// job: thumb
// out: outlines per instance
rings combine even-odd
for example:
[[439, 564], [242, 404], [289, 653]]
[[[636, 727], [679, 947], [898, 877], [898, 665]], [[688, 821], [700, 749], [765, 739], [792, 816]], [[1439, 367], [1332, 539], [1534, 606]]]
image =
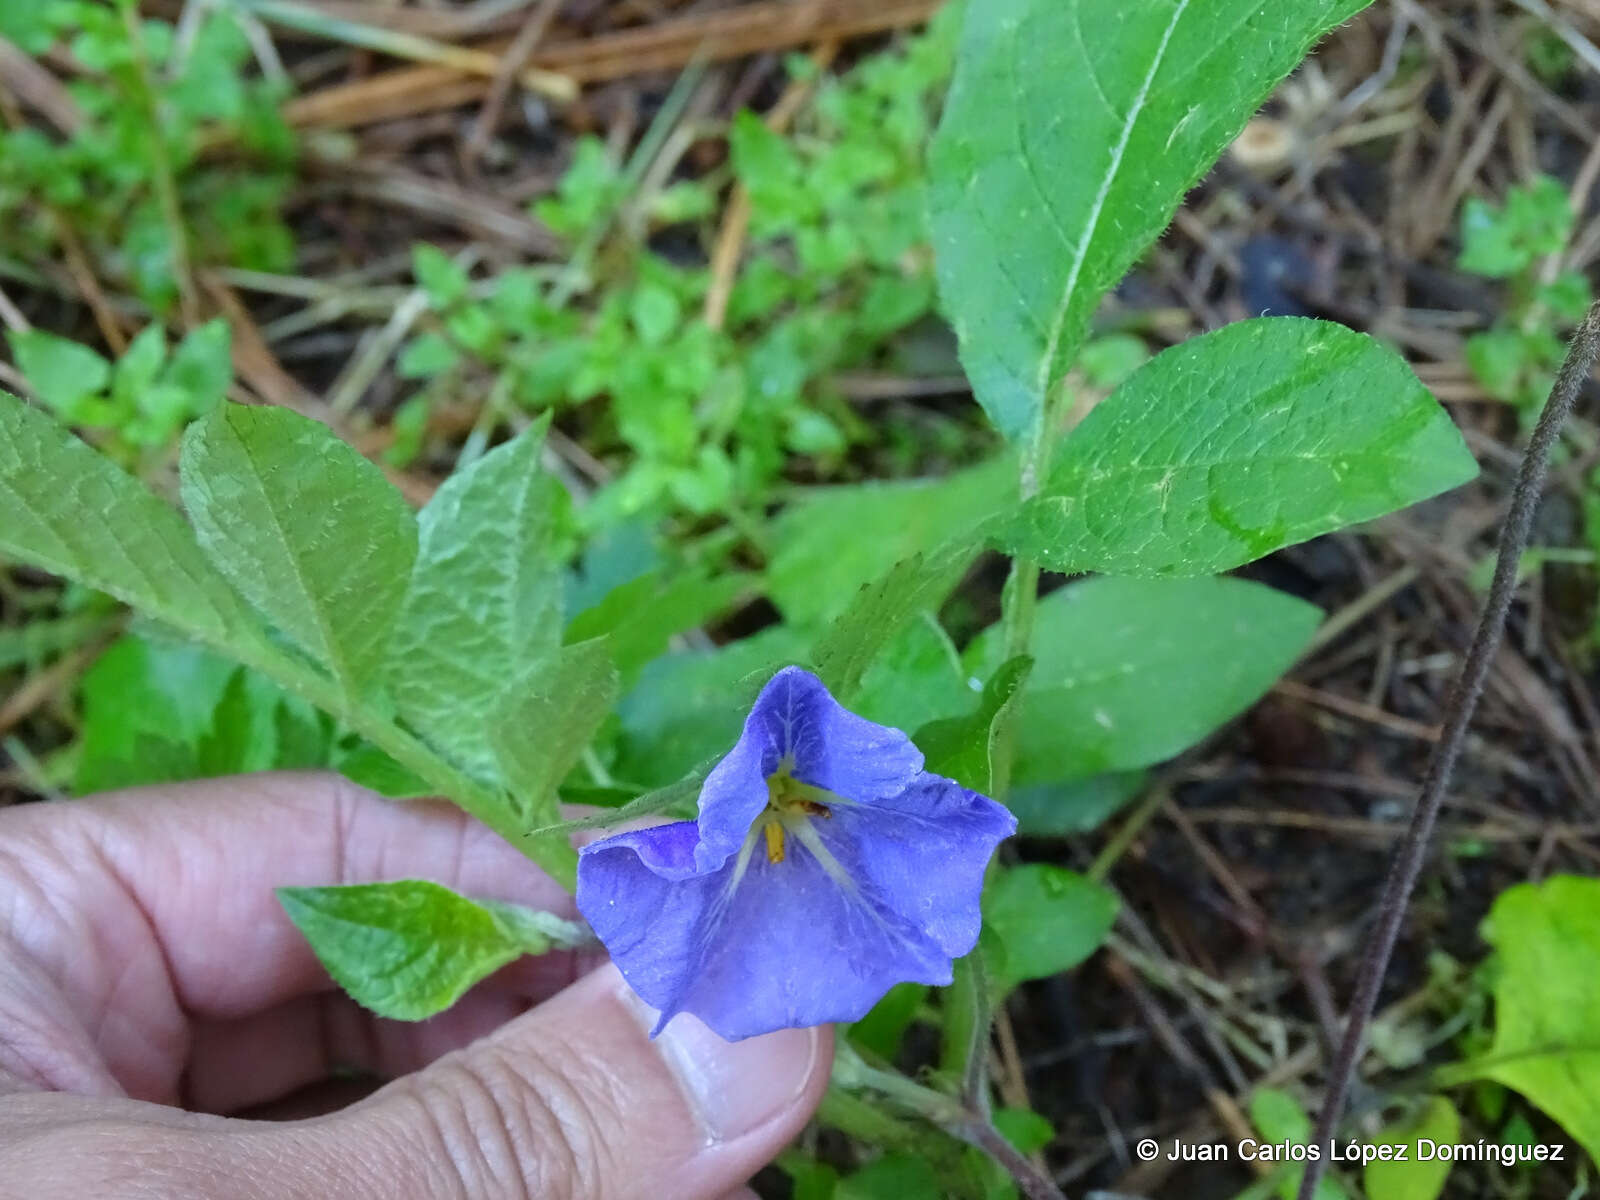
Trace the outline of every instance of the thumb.
[[725, 1042], [692, 1017], [678, 1016], [653, 1042], [647, 1035], [657, 1016], [636, 999], [609, 964], [501, 1030], [379, 1091], [366, 1101], [300, 1131], [323, 1145], [301, 1161], [320, 1166], [324, 1197], [377, 1195], [566, 1200], [713, 1200], [737, 1189], [798, 1134], [826, 1088], [832, 1058], [831, 1030], [786, 1030], [736, 1043]]

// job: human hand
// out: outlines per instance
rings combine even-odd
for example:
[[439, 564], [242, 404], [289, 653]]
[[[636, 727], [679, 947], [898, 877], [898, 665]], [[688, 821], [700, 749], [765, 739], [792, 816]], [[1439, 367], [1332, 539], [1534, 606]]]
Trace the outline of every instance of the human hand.
[[[390, 803], [330, 775], [275, 774], [163, 787], [0, 811], [0, 1197], [129, 1197], [258, 1199], [420, 1197], [714, 1200], [736, 1190], [798, 1132], [826, 1088], [832, 1046], [828, 1030], [787, 1030], [729, 1045], [683, 1016], [652, 1043], [645, 1035], [653, 1020], [608, 965], [583, 976], [579, 956], [552, 954], [506, 967], [438, 1018], [412, 1025], [376, 1019], [338, 992], [275, 900], [273, 887], [425, 877], [465, 892], [571, 913], [571, 899], [496, 835], [443, 804]], [[331, 1078], [344, 1066], [394, 1079], [370, 1096], [332, 1113], [290, 1121], [233, 1117]]]

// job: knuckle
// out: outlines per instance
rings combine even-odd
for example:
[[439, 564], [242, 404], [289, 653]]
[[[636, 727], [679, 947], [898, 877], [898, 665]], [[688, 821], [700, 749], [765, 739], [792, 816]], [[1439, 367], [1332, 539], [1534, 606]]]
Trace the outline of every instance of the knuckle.
[[620, 1098], [605, 1076], [564, 1055], [558, 1062], [520, 1046], [514, 1050], [490, 1042], [442, 1059], [403, 1085], [408, 1102], [415, 1106], [435, 1160], [447, 1166], [452, 1188], [465, 1197], [503, 1197], [509, 1200], [598, 1200], [615, 1193], [611, 1184], [617, 1177], [612, 1155], [620, 1125]]

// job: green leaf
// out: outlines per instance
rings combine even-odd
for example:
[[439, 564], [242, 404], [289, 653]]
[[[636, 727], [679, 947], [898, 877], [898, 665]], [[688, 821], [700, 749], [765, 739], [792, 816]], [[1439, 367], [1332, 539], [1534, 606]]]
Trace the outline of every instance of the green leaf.
[[942, 718], [958, 716], [970, 708], [975, 697], [974, 687], [969, 685], [960, 656], [933, 612], [916, 613], [893, 639], [888, 642], [865, 674], [851, 705], [852, 711], [874, 722], [903, 730], [915, 730]]
[[[1031, 652], [1035, 661], [1016, 727], [1015, 781], [1021, 785], [1079, 778], [1146, 766], [1177, 754], [1252, 704], [1303, 650], [1322, 616], [1314, 606], [1255, 583], [1226, 577], [1182, 580], [1097, 577], [1073, 583], [1045, 597], [1038, 606]], [[992, 626], [969, 647], [967, 660], [980, 675], [993, 673], [1002, 654], [1003, 631]]]
[[1404, 1147], [1407, 1155], [1400, 1161], [1372, 1161], [1364, 1166], [1363, 1180], [1368, 1200], [1435, 1200], [1442, 1192], [1451, 1169], [1451, 1160], [1442, 1157], [1420, 1158], [1418, 1140], [1426, 1138], [1437, 1145], [1452, 1145], [1460, 1141], [1460, 1117], [1451, 1102], [1443, 1096], [1432, 1096], [1413, 1119], [1384, 1129], [1372, 1139], [1372, 1145]]
[[1494, 1003], [1495, 1029], [1493, 1044], [1483, 1057], [1449, 1073], [1450, 1077], [1490, 1079], [1515, 1089], [1561, 1125], [1596, 1161], [1600, 1161], [1600, 1092], [1593, 1084], [1600, 1075], [1600, 907], [1600, 879], [1556, 875], [1542, 884], [1521, 884], [1500, 894], [1483, 926], [1484, 937], [1495, 947]]
[[1019, 833], [1032, 836], [1069, 836], [1093, 831], [1139, 795], [1148, 779], [1145, 771], [1132, 770], [1012, 788], [1005, 803], [1017, 818]]
[[947, 1194], [933, 1166], [924, 1158], [905, 1153], [892, 1153], [885, 1155], [840, 1181], [833, 1191], [833, 1200], [905, 1200], [909, 1197], [932, 1197]]
[[574, 945], [582, 939], [578, 928], [545, 914], [512, 914], [513, 906], [475, 902], [431, 881], [405, 880], [337, 887], [278, 888], [279, 901], [334, 980], [354, 999], [382, 1017], [419, 1021], [449, 1008], [474, 984], [518, 957]]
[[1052, 570], [1128, 574], [1207, 574], [1229, 569], [1291, 544], [1396, 510], [1473, 478], [1477, 467], [1452, 422], [1398, 355], [1364, 335], [1330, 323], [1294, 318], [1266, 318], [1235, 323], [1159, 353], [1094, 410], [1064, 443], [1036, 499], [994, 527], [997, 540], [1008, 551], [1033, 557]]
[[1072, 364], [1099, 301], [1168, 223], [1184, 195], [1321, 35], [1366, 6], [1368, 0], [1131, 0], [988, 0], [968, 6], [954, 79], [930, 156], [932, 230], [945, 309], [960, 336], [962, 357], [979, 401], [996, 426], [1011, 440], [1038, 437], [1053, 390]]
[[1102, 944], [1113, 923], [1118, 907], [1117, 897], [1105, 887], [1071, 870], [1045, 864], [1027, 864], [1002, 871], [987, 888], [983, 903], [985, 928], [998, 943], [1000, 952], [988, 954], [987, 964], [994, 986], [1004, 992], [1027, 980], [1047, 977], [1072, 968], [1088, 958]]
[[901, 983], [892, 987], [865, 1016], [849, 1025], [849, 1038], [856, 1045], [886, 1060], [893, 1060], [898, 1053], [901, 1041], [915, 1018], [917, 1011], [926, 1001], [929, 991], [927, 985], [915, 983]]
[[418, 551], [389, 652], [386, 675], [400, 715], [465, 769], [488, 781], [498, 777], [488, 726], [500, 712], [507, 683], [518, 681], [558, 647], [562, 637], [560, 578], [551, 547], [552, 517], [559, 485], [539, 467], [545, 429], [541, 423], [450, 476], [418, 517]]
[[449, 340], [434, 332], [425, 332], [405, 346], [398, 359], [396, 369], [402, 379], [428, 379], [452, 369], [461, 361], [461, 354]]
[[424, 242], [413, 246], [413, 273], [420, 286], [427, 294], [430, 303], [436, 311], [447, 310], [466, 296], [470, 282], [467, 272], [440, 249]]
[[166, 358], [165, 329], [158, 323], [152, 323], [135, 336], [117, 363], [114, 372], [113, 395], [118, 402], [131, 408], [136, 407], [142, 394], [154, 386]]
[[692, 570], [666, 578], [663, 572], [652, 572], [615, 587], [598, 603], [573, 617], [563, 639], [570, 644], [603, 636], [610, 638], [610, 652], [625, 684], [631, 682], [645, 665], [663, 653], [674, 635], [698, 627], [727, 608], [752, 583], [751, 576], [732, 572], [713, 576]]
[[259, 625], [205, 558], [189, 528], [174, 510], [46, 415], [0, 393], [0, 554], [105, 592], [163, 622], [221, 646], [257, 642]]
[[36, 671], [49, 660], [86, 644], [111, 626], [114, 618], [109, 612], [90, 610], [46, 619], [37, 617], [15, 628], [0, 628], [0, 671], [21, 667]]
[[55, 40], [57, 21], [53, 10], [59, 6], [41, 0], [32, 3], [0, 5], [0, 36], [14, 42], [26, 53], [37, 56], [44, 54]]
[[871, 483], [816, 490], [785, 510], [774, 524], [772, 540], [776, 548], [768, 572], [768, 593], [790, 622], [808, 628], [824, 625], [848, 607], [862, 587], [881, 575], [884, 563], [930, 552], [965, 529], [1002, 510], [1016, 493], [1016, 464], [1009, 458], [1002, 458], [938, 480], [891, 483]]
[[84, 721], [75, 786], [82, 793], [197, 777], [196, 749], [212, 725], [215, 713], [238, 667], [200, 647], [154, 642], [126, 635], [109, 648], [84, 675], [81, 685]]
[[439, 789], [421, 778], [380, 749], [367, 743], [360, 743], [335, 756], [332, 766], [352, 782], [392, 799], [414, 799], [439, 795]]
[[850, 704], [865, 674], [881, 651], [917, 613], [936, 610], [964, 575], [975, 554], [975, 547], [964, 537], [928, 553], [901, 560], [875, 581], [861, 588], [851, 603], [821, 636], [815, 646], [816, 675], [842, 703]]
[[84, 718], [74, 786], [82, 792], [286, 768], [322, 766], [328, 762], [329, 739], [326, 725], [310, 706], [261, 675], [196, 645], [130, 635], [117, 640], [85, 675], [81, 685]]
[[416, 524], [400, 495], [374, 466], [322, 425], [284, 409], [224, 405], [190, 427], [184, 439], [181, 460], [183, 499], [207, 554], [234, 586], [303, 650], [332, 671], [349, 702], [368, 694], [376, 685], [416, 551]]
[[233, 377], [231, 329], [225, 320], [215, 319], [193, 330], [176, 347], [163, 378], [163, 383], [182, 389], [190, 399], [191, 411], [199, 415], [222, 400]]
[[1303, 1106], [1289, 1093], [1280, 1089], [1263, 1087], [1252, 1093], [1248, 1107], [1252, 1124], [1263, 1139], [1270, 1143], [1302, 1144], [1309, 1140], [1312, 1130], [1312, 1123]]
[[492, 747], [514, 795], [518, 797], [531, 824], [552, 821], [558, 817], [557, 787], [576, 763], [615, 702], [619, 688], [617, 672], [610, 659], [604, 638], [555, 650], [547, 664], [522, 677], [508, 691], [500, 693], [499, 713], [484, 715]]
[[1528, 184], [1511, 188], [1503, 208], [1497, 208], [1472, 196], [1463, 204], [1461, 225], [1462, 251], [1457, 264], [1462, 270], [1490, 277], [1509, 277], [1529, 268], [1536, 260], [1563, 250], [1570, 239], [1575, 217], [1569, 202], [1567, 187], [1551, 176], [1540, 175]]
[[619, 778], [646, 787], [667, 786], [708, 760], [722, 757], [738, 739], [744, 720], [760, 689], [780, 667], [806, 659], [806, 640], [786, 626], [776, 626], [709, 652], [688, 652], [665, 655], [647, 664], [618, 707], [622, 731], [615, 772]]
[[111, 366], [102, 356], [78, 343], [37, 329], [12, 331], [8, 335], [18, 368], [41, 400], [60, 413], [70, 416], [72, 407], [83, 399], [103, 392], [111, 382]]
[[[1272, 1088], [1260, 1088], [1252, 1095], [1249, 1106], [1250, 1119], [1265, 1144], [1304, 1144], [1309, 1141], [1312, 1130], [1311, 1120], [1302, 1105], [1288, 1092]], [[1268, 1195], [1273, 1186], [1280, 1200], [1295, 1200], [1305, 1169], [1304, 1163], [1290, 1162], [1281, 1166], [1262, 1182]], [[1315, 1190], [1315, 1200], [1348, 1200], [1348, 1193], [1334, 1176], [1323, 1176]]]
[[919, 729], [913, 739], [926, 756], [926, 770], [954, 779], [969, 789], [988, 795], [993, 791], [993, 758], [1002, 729], [1012, 713], [1033, 666], [1032, 658], [1018, 656], [1002, 664], [986, 684], [975, 711], [965, 716], [935, 721]]

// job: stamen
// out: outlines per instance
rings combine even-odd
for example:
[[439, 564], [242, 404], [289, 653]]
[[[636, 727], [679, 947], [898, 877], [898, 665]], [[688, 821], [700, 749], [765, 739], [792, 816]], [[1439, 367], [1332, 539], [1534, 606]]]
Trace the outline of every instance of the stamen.
[[785, 837], [783, 825], [777, 820], [768, 820], [764, 827], [764, 833], [768, 861], [772, 864], [777, 864], [783, 862], [785, 858]]

